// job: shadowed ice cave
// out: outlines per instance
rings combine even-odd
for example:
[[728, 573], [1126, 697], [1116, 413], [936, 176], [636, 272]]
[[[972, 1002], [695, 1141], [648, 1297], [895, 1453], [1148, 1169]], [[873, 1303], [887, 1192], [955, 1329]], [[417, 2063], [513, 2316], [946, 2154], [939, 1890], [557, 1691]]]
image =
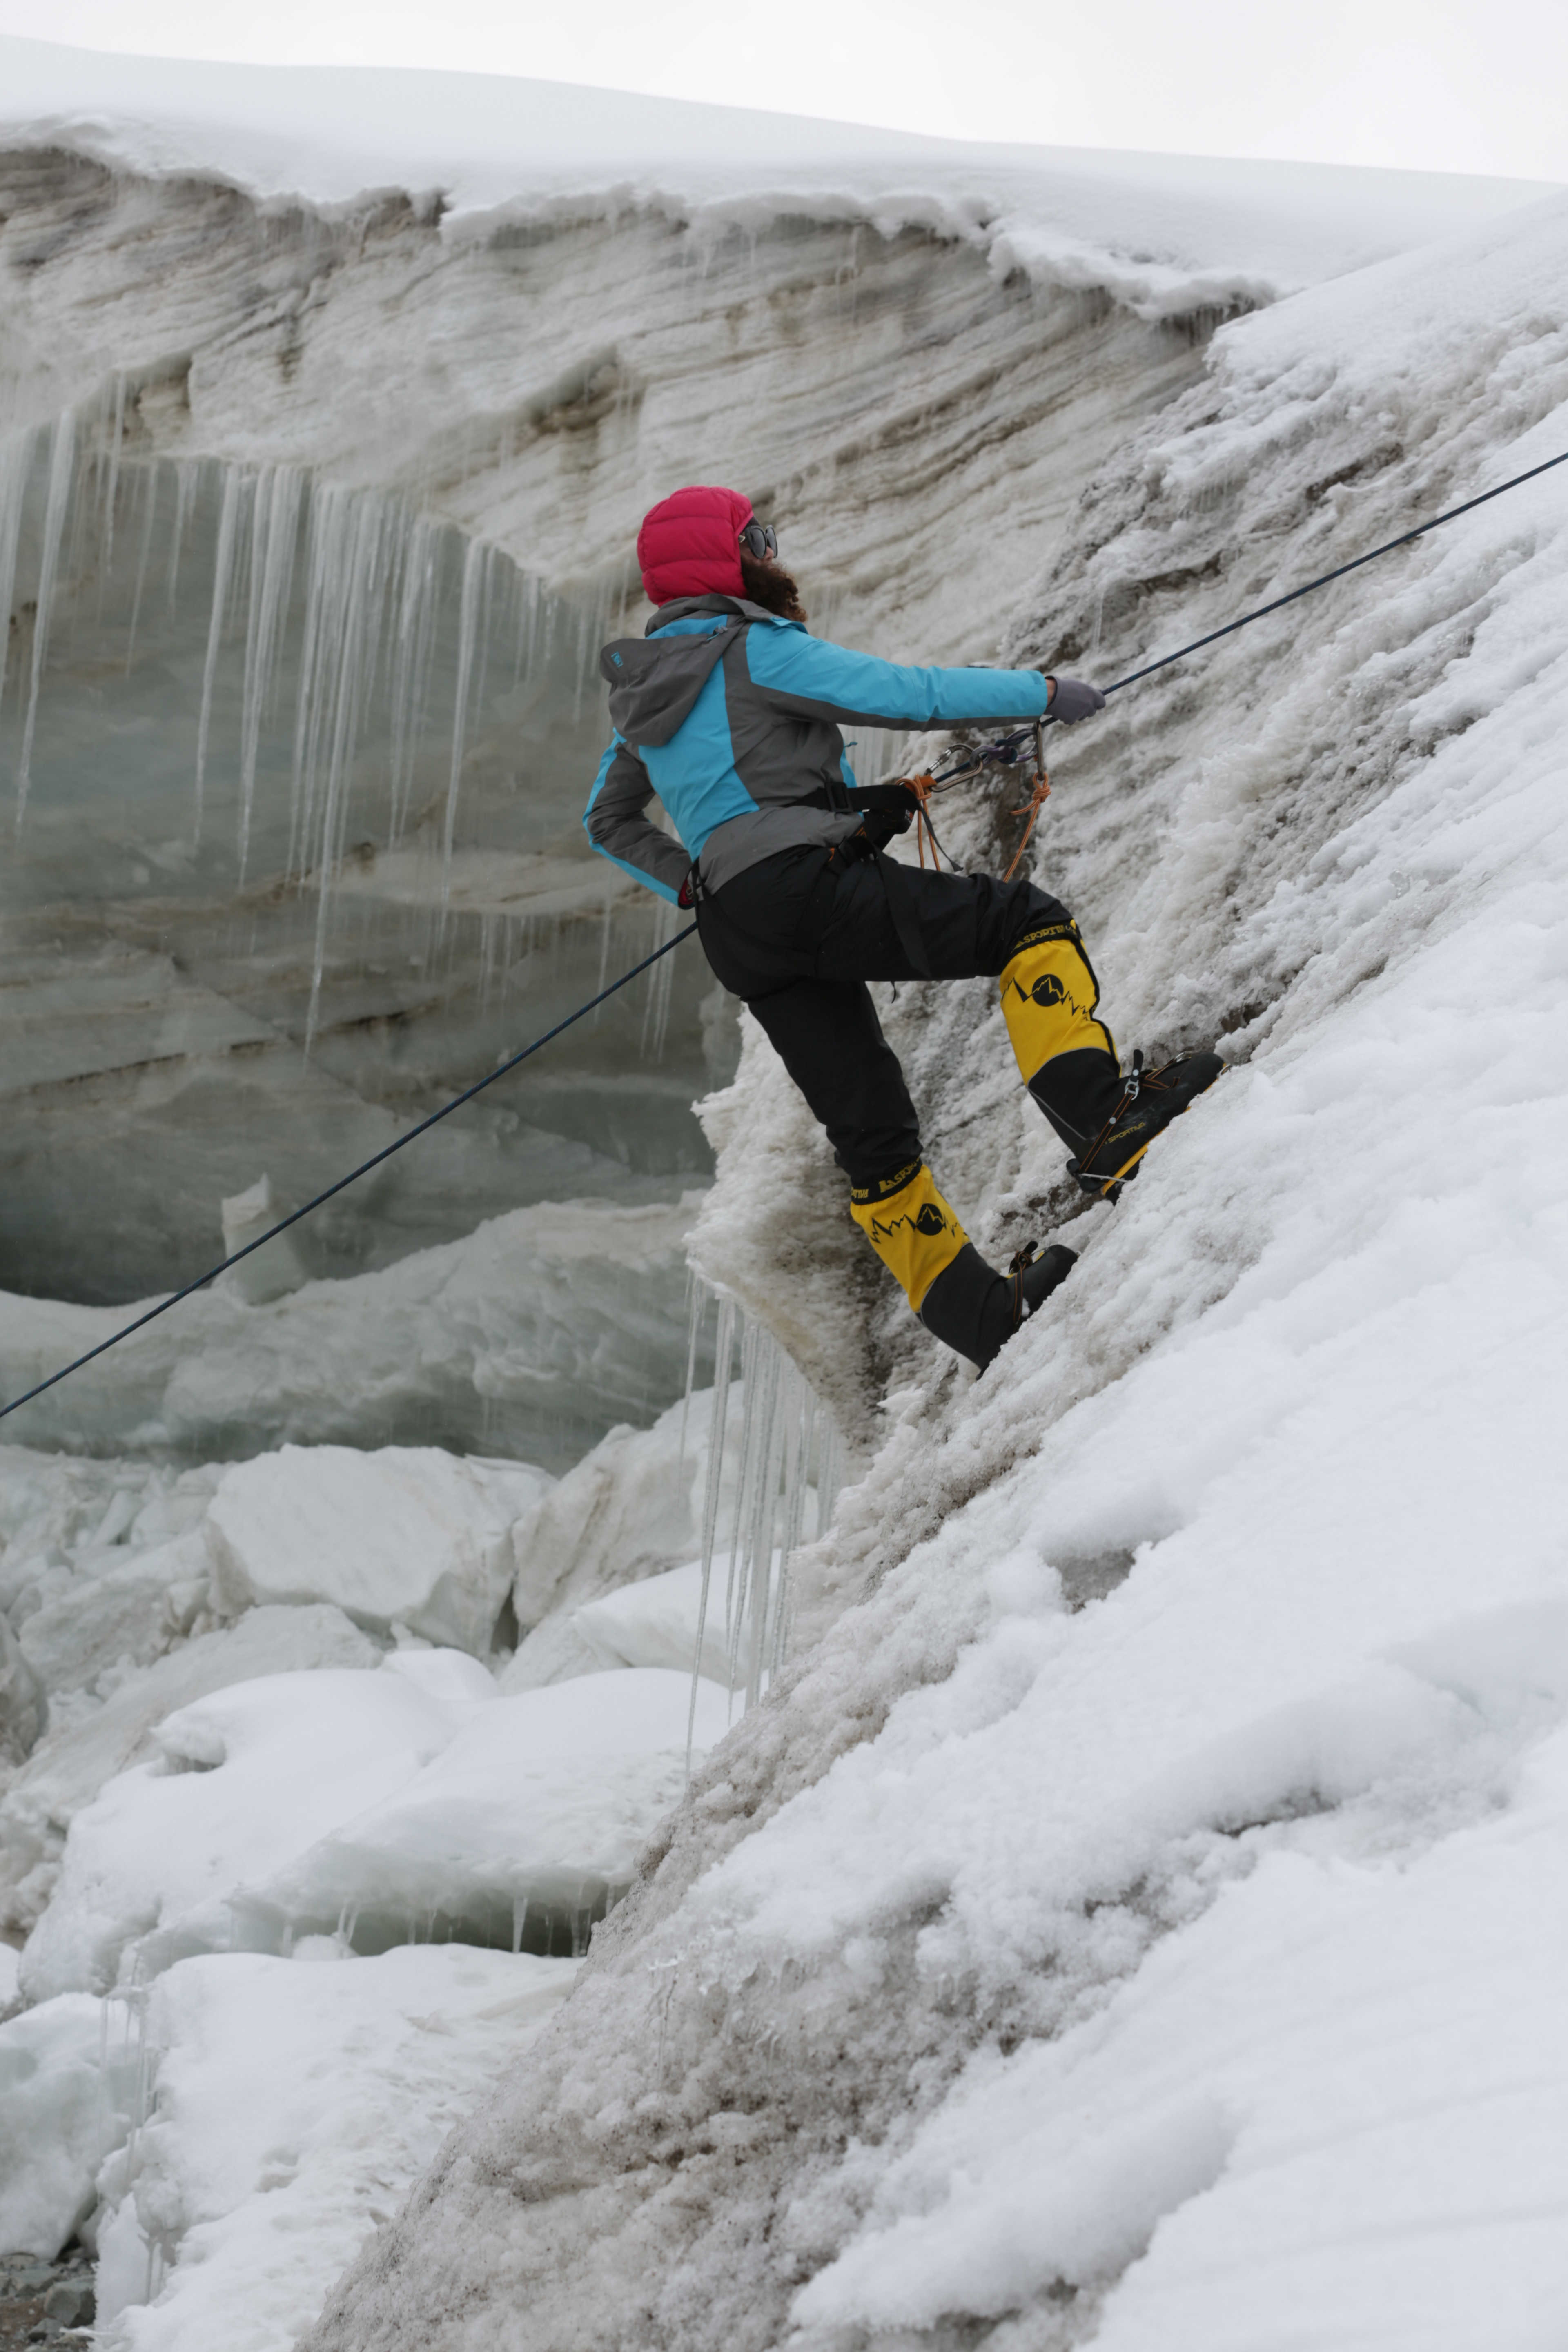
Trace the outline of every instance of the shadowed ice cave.
[[[268, 1176], [279, 1207], [291, 1207], [551, 1024], [668, 934], [663, 910], [588, 853], [578, 820], [603, 728], [595, 661], [608, 615], [546, 593], [505, 554], [374, 492], [323, 486], [302, 468], [147, 457], [144, 407], [181, 397], [176, 379], [12, 439], [0, 453], [0, 605], [12, 614], [0, 698], [0, 777], [16, 828], [0, 871], [0, 1018], [5, 1102], [0, 1289], [94, 1303], [131, 1299], [194, 1277], [221, 1254], [220, 1202]], [[732, 1057], [732, 1025], [698, 961], [670, 958], [528, 1069], [313, 1217], [300, 1239], [310, 1271], [342, 1276], [470, 1231], [479, 1218], [543, 1199], [668, 1200], [711, 1165], [690, 1105]]]

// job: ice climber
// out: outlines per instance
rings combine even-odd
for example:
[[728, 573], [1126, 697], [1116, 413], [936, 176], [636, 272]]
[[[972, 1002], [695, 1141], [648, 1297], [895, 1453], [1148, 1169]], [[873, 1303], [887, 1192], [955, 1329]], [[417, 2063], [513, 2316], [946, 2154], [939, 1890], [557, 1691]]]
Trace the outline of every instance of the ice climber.
[[[1135, 1170], [1150, 1141], [1220, 1073], [1218, 1056], [1204, 1052], [1124, 1081], [1110, 1033], [1097, 1017], [1098, 983], [1068, 910], [1028, 880], [928, 871], [888, 859], [886, 842], [910, 824], [918, 803], [907, 784], [858, 786], [844, 754], [841, 722], [915, 729], [1083, 719], [1104, 705], [1092, 685], [1033, 670], [909, 667], [848, 651], [809, 635], [795, 582], [778, 562], [776, 535], [741, 494], [719, 487], [687, 487], [646, 515], [637, 544], [645, 593], [656, 609], [643, 637], [614, 641], [601, 655], [615, 735], [599, 768], [584, 821], [595, 847], [667, 899], [696, 908], [701, 945], [719, 981], [750, 1007], [823, 1127], [851, 1184], [850, 1213], [930, 1331], [983, 1369], [1066, 1276], [1076, 1255], [1061, 1245], [1020, 1255], [1005, 1276], [980, 1257], [925, 1165], [914, 1108], [865, 983], [994, 975], [1023, 1082], [1074, 1158], [1073, 1171], [1095, 1193]], [[647, 813], [657, 793], [679, 837], [658, 828]]]

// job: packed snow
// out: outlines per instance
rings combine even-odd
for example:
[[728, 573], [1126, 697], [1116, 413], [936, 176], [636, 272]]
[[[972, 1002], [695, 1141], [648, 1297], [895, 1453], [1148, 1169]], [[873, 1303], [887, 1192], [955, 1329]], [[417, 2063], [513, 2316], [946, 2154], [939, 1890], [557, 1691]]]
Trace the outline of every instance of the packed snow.
[[[1568, 1092], [1560, 943], [1568, 467], [1120, 697], [1094, 726], [1055, 744], [1033, 870], [1081, 919], [1123, 1047], [1155, 1055], [1216, 1036], [1232, 1066], [1113, 1211], [1093, 1211], [1015, 1080], [989, 984], [879, 992], [933, 1157], [972, 1234], [998, 1259], [1058, 1232], [1082, 1253], [1069, 1285], [977, 1382], [914, 1326], [864, 1255], [807, 1115], [750, 1023], [738, 1071], [702, 1108], [719, 1165], [700, 1198], [678, 1150], [648, 1182], [668, 996], [531, 1097], [531, 1143], [479, 1129], [353, 1239], [363, 1271], [312, 1264], [193, 1299], [9, 1423], [0, 1458], [0, 2240], [51, 2256], [81, 2233], [110, 2352], [1551, 2352], [1565, 2329], [1563, 2046], [1554, 1961], [1567, 1885], [1562, 1446], [1568, 1235], [1553, 1147]], [[212, 1233], [248, 1230], [307, 1034], [300, 1128], [383, 1133], [447, 1070], [471, 1014], [491, 1050], [534, 988], [608, 968], [614, 909], [590, 918], [569, 850], [504, 830], [513, 773], [492, 751], [543, 693], [520, 636], [516, 701], [458, 694], [433, 762], [437, 843], [380, 830], [315, 897], [242, 871], [290, 830], [287, 764], [242, 757], [266, 700], [256, 647], [281, 625], [260, 513], [280, 480], [315, 534], [316, 612], [451, 549], [468, 616], [457, 671], [487, 644], [470, 604], [550, 611], [574, 651], [550, 681], [540, 763], [563, 803], [600, 624], [625, 600], [629, 525], [672, 473], [733, 474], [790, 529], [817, 624], [890, 650], [1068, 665], [1103, 680], [1568, 446], [1568, 200], [1500, 184], [979, 149], [452, 76], [285, 76], [4, 47], [5, 413], [22, 455], [0, 486], [36, 586], [51, 483], [62, 574], [53, 639], [28, 615], [42, 761], [5, 887], [18, 1023], [11, 1198], [47, 1254], [63, 1247], [55, 1192], [89, 1210], [103, 1286], [0, 1301], [0, 1370], [13, 1394], [128, 1318], [108, 1283], [135, 1237], [84, 1161], [79, 1104], [119, 1120], [128, 1201], [159, 1186], [147, 1099], [194, 1160], [233, 1112], [241, 1138], [206, 1187]], [[82, 746], [129, 663], [141, 558], [175, 515], [146, 707], [111, 706], [146, 838], [120, 825]], [[959, 859], [995, 870], [1017, 845], [1011, 787], [963, 788], [939, 820]], [[470, 913], [484, 938], [463, 988], [416, 1001], [388, 976]], [[169, 838], [189, 753], [234, 725], [206, 789], [205, 864]], [[387, 638], [347, 653], [306, 735], [383, 676]], [[722, 1003], [679, 1014], [702, 1051], [668, 1069], [729, 1077]], [[416, 1074], [381, 1043], [406, 1018], [428, 1057]], [[317, 561], [332, 528], [371, 551], [358, 568]]]
[[244, 1955], [181, 1962], [153, 1986], [144, 2032], [157, 2056], [157, 2113], [107, 2168], [99, 2242], [97, 2340], [121, 2352], [166, 2344], [188, 2352], [274, 2352], [307, 2326], [326, 2286], [371, 2226], [390, 2214], [488, 2080], [535, 2039], [570, 1988], [574, 1964], [455, 1946], [417, 1948], [353, 1961], [320, 1939], [287, 1960]]

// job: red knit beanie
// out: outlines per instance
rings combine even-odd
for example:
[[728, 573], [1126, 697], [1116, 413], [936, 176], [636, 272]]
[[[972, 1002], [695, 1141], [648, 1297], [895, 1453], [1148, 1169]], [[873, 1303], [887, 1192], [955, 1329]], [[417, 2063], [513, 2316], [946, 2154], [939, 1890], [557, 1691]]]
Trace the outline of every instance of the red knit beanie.
[[679, 598], [712, 593], [741, 596], [743, 593], [739, 551], [739, 531], [754, 514], [750, 499], [726, 488], [695, 486], [682, 488], [659, 502], [644, 517], [636, 547], [645, 593], [656, 607]]

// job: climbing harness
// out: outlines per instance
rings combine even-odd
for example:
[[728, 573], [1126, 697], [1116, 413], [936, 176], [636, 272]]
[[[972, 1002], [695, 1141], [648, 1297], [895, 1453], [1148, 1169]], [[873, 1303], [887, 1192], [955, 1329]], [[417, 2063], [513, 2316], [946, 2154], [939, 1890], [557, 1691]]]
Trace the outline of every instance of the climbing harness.
[[1012, 859], [1003, 877], [1005, 882], [1012, 880], [1023, 859], [1041, 809], [1051, 790], [1044, 756], [1044, 720], [1043, 716], [1034, 726], [1035, 778], [1030, 801], [1011, 812], [1014, 816], [1024, 815], [1028, 819], [1024, 833]]
[[696, 933], [694, 923], [673, 937], [541, 1036], [366, 1160], [202, 1276], [181, 1288], [106, 1339], [0, 1409], [0, 1420], [17, 1410], [216, 1280], [218, 1276], [305, 1217], [500, 1079]]
[[929, 773], [923, 772], [900, 780], [908, 785], [916, 801], [915, 821], [919, 863], [923, 871], [926, 865], [926, 848], [928, 837], [931, 845], [932, 871], [941, 871], [940, 846], [930, 816], [929, 804], [932, 788], [932, 779]]
[[[2, 1420], [174, 1307], [309, 1214], [512, 1070], [696, 933], [692, 923], [529, 1045], [204, 1276], [177, 1291], [106, 1339], [0, 1409]], [[1029, 819], [1005, 879], [1011, 879], [1021, 861], [1049, 787], [1044, 759], [1044, 727], [1057, 723], [1047, 715], [994, 741], [974, 747], [942, 773], [891, 780], [907, 784], [915, 794], [921, 866], [928, 835], [934, 866], [940, 850], [952, 866], [952, 855], [942, 849], [929, 814], [930, 797], [991, 766], [1019, 766], [1033, 749], [1035, 773], [1031, 799], [1012, 814]], [[1129, 674], [1102, 690], [1107, 697], [1172, 665], [1567, 461], [1567, 450], [1280, 596]], [[1107, 1179], [1082, 1172], [1110, 1129], [1136, 1099], [1142, 1084], [1158, 1085], [1161, 1072], [1144, 1072], [1138, 1054], [1117, 1110], [1079, 1161], [1068, 1165], [1087, 1189], [1112, 1201], [1142, 1150]], [[889, 899], [896, 929], [918, 972], [925, 962], [911, 912], [900, 900], [900, 866], [875, 851], [889, 878]], [[699, 896], [692, 873], [682, 887], [679, 903], [686, 908]]]

